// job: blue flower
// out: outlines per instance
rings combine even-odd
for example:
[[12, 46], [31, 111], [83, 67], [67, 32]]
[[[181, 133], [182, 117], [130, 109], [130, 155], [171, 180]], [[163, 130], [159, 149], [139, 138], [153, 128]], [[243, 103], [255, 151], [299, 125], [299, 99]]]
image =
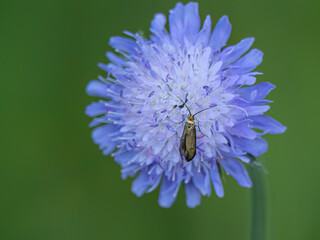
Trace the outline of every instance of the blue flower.
[[[242, 163], [250, 163], [252, 156], [259, 156], [267, 151], [267, 142], [261, 137], [267, 133], [274, 134], [281, 134], [287, 129], [278, 122], [263, 114], [270, 109], [268, 105], [271, 101], [264, 99], [275, 86], [267, 82], [256, 84], [255, 76], [262, 73], [252, 72], [262, 61], [263, 52], [256, 49], [249, 50], [255, 39], [245, 38], [235, 45], [225, 47], [232, 28], [227, 16], [221, 17], [212, 32], [210, 15], [207, 16], [201, 29], [197, 3], [191, 2], [185, 5], [178, 3], [169, 13], [169, 31], [165, 29], [166, 17], [162, 14], [156, 14], [151, 22], [150, 39], [125, 31], [126, 37], [111, 37], [110, 42], [116, 53], [109, 52], [105, 54], [111, 63], [98, 65], [107, 72], [106, 78], [102, 77], [89, 83], [86, 90], [88, 95], [103, 99], [89, 105], [86, 110], [86, 114], [94, 118], [90, 125], [95, 128], [92, 133], [93, 141], [99, 145], [104, 155], [112, 154], [115, 160], [121, 167], [122, 178], [135, 177], [132, 186], [132, 192], [139, 197], [154, 190], [160, 185], [159, 204], [163, 207], [170, 207], [174, 202], [182, 184], [185, 188], [187, 206], [194, 207], [200, 204], [202, 196], [211, 196], [211, 182], [218, 197], [223, 197], [224, 191], [221, 179], [222, 172], [229, 174], [243, 187], [251, 187], [252, 183]], [[196, 127], [196, 156], [189, 162], [178, 152], [185, 122], [189, 115], [188, 107], [193, 114], [206, 108], [209, 108], [196, 115], [195, 119], [200, 128]]]

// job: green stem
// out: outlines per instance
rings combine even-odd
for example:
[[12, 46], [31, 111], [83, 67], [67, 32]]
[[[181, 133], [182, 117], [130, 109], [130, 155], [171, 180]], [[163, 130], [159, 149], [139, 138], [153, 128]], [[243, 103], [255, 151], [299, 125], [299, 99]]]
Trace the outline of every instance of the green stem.
[[265, 189], [264, 176], [264, 172], [256, 169], [254, 168], [250, 168], [250, 173], [252, 180], [253, 184], [252, 193], [252, 203], [251, 201], [252, 209], [252, 217], [251, 222], [252, 220], [251, 229], [251, 240], [265, 240], [266, 238], [266, 205], [265, 196], [266, 198]]

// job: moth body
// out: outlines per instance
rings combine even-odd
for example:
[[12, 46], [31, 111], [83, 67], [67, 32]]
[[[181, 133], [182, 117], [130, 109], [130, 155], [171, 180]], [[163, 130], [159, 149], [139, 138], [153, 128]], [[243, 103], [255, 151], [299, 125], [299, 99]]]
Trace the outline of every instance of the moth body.
[[191, 115], [185, 123], [183, 132], [182, 136], [180, 140], [180, 145], [179, 149], [181, 157], [184, 157], [186, 161], [190, 161], [195, 157], [196, 151], [196, 134], [195, 123], [193, 119], [193, 115]]
[[186, 121], [185, 122], [183, 133], [180, 140], [180, 144], [179, 149], [180, 155], [182, 158], [184, 157], [186, 161], [190, 161], [195, 157], [196, 153], [196, 128], [194, 127], [198, 126], [200, 133], [201, 131], [198, 124], [196, 125], [194, 120], [194, 116], [204, 111], [212, 108], [213, 107], [209, 107], [201, 110], [194, 114], [192, 114], [189, 108], [186, 104], [187, 100], [184, 102], [179, 98], [183, 103], [183, 104], [179, 106], [181, 108], [185, 106], [188, 110], [189, 114], [188, 120]]

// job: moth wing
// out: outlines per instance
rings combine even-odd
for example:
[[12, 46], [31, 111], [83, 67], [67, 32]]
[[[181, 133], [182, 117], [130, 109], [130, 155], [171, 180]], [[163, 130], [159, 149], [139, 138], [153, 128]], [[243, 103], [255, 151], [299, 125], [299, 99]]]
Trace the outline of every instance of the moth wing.
[[186, 157], [186, 140], [187, 138], [186, 127], [185, 127], [182, 135], [180, 141], [179, 151], [182, 158], [185, 157]]

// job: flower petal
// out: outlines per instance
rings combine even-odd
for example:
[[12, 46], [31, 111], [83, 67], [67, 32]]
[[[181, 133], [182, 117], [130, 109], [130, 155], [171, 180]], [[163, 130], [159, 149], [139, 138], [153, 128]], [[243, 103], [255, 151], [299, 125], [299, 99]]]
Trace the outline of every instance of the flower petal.
[[125, 66], [126, 62], [124, 59], [115, 54], [111, 52], [107, 52], [106, 55], [107, 58], [112, 62], [117, 65], [123, 67], [121, 66]]
[[109, 142], [109, 144], [102, 147], [103, 151], [102, 150], [103, 155], [107, 156], [108, 155], [113, 152], [116, 147], [118, 143], [119, 142], [113, 141], [111, 142]]
[[169, 26], [171, 38], [180, 42], [181, 44], [182, 42], [182, 37], [184, 33], [184, 25], [183, 20], [184, 12], [184, 8], [183, 4], [179, 2], [179, 3], [176, 4], [175, 8], [169, 11]]
[[211, 187], [209, 174], [207, 168], [202, 168], [202, 172], [198, 172], [198, 170], [194, 171], [194, 174], [192, 178], [193, 183], [196, 188], [200, 191], [202, 195], [210, 196], [211, 192]]
[[241, 121], [243, 122], [239, 122], [234, 126], [227, 131], [232, 135], [239, 137], [250, 139], [255, 139], [257, 136], [256, 132], [248, 127], [251, 122], [247, 121]]
[[268, 111], [270, 108], [270, 106], [268, 105], [257, 105], [253, 106], [248, 106], [244, 108], [246, 111], [249, 117], [250, 116], [259, 115], [264, 113]]
[[187, 183], [189, 184], [185, 184], [186, 199], [186, 203], [188, 207], [193, 208], [199, 205], [200, 205], [201, 201], [201, 195], [198, 189], [194, 186], [192, 182]]
[[125, 151], [127, 152], [119, 153], [118, 152], [114, 155], [114, 159], [115, 161], [116, 162], [122, 166], [127, 165], [127, 163], [133, 159], [138, 154], [137, 152], [129, 151]]
[[[242, 40], [239, 43], [233, 46], [228, 47], [223, 50], [221, 54], [223, 57], [224, 65], [228, 65], [235, 62], [237, 60], [246, 52], [249, 50], [252, 45], [254, 41], [254, 38], [246, 38]], [[230, 53], [228, 54], [223, 54], [225, 53]]]
[[96, 80], [93, 80], [89, 82], [86, 88], [86, 93], [90, 96], [105, 98], [107, 98], [107, 93], [108, 85], [106, 84]]
[[221, 164], [227, 173], [231, 174], [232, 177], [237, 181], [240, 186], [247, 187], [249, 188], [252, 187], [252, 183], [250, 177], [249, 177], [247, 172], [243, 165], [238, 161], [234, 159], [230, 158], [225, 158], [221, 160]]
[[205, 20], [203, 26], [201, 30], [197, 35], [195, 39], [195, 45], [203, 44], [203, 46], [207, 46], [211, 33], [211, 17], [208, 15]]
[[91, 116], [89, 117], [93, 117], [106, 113], [107, 108], [103, 102], [94, 102], [92, 103], [86, 107], [86, 112], [85, 110], [86, 115]]
[[162, 38], [165, 32], [166, 33], [165, 25], [166, 23], [166, 18], [164, 14], [159, 13], [157, 14], [156, 14], [151, 22], [151, 26], [150, 31], [151, 32], [154, 34], [161, 40], [161, 36]]
[[224, 196], [224, 189], [221, 181], [220, 174], [218, 167], [218, 164], [215, 162], [214, 162], [210, 170], [210, 177], [213, 184], [214, 188], [215, 191], [217, 196], [221, 198]]
[[230, 66], [229, 74], [243, 74], [249, 72], [253, 70], [262, 62], [263, 52], [257, 49], [252, 49], [251, 51], [241, 58], [235, 63], [231, 65]]
[[261, 138], [257, 138], [253, 140], [246, 139], [244, 138], [240, 138], [234, 137], [234, 139], [237, 145], [242, 149], [248, 153], [252, 154], [254, 156], [258, 156], [266, 152], [268, 147], [268, 146], [267, 142], [263, 139]]
[[103, 154], [106, 155], [110, 154], [116, 147], [117, 145], [117, 141], [112, 141], [112, 139], [109, 135], [114, 132], [118, 131], [118, 127], [112, 124], [107, 124], [109, 125], [105, 125], [95, 128], [92, 132], [92, 136], [94, 143], [100, 146], [100, 150], [101, 148], [103, 150]]
[[156, 177], [152, 176], [146, 172], [141, 172], [139, 176], [133, 181], [131, 189], [134, 194], [138, 197], [142, 196], [147, 190], [148, 190], [149, 186], [153, 185], [159, 179]]
[[239, 88], [237, 91], [240, 95], [243, 100], [250, 102], [256, 102], [264, 99], [270, 92], [272, 90], [276, 87], [272, 84], [268, 82], [263, 82], [252, 86], [243, 88]]
[[180, 182], [168, 180], [167, 177], [164, 177], [162, 181], [162, 183], [160, 189], [158, 202], [161, 207], [167, 208], [171, 207], [174, 202], [176, 199], [177, 195], [177, 191], [180, 186]]
[[253, 116], [249, 118], [253, 120], [253, 122], [249, 124], [254, 128], [260, 129], [267, 132], [267, 133], [274, 134], [280, 134], [286, 131], [287, 128], [284, 126], [279, 122], [268, 116], [264, 115], [259, 115], [257, 116]]
[[185, 35], [191, 42], [195, 36], [198, 32], [200, 27], [200, 17], [198, 11], [198, 3], [194, 2], [190, 2], [185, 5], [184, 15], [184, 19]]
[[221, 17], [215, 27], [211, 37], [210, 42], [209, 44], [212, 50], [212, 54], [213, 53], [220, 50], [220, 49], [226, 45], [227, 41], [229, 38], [231, 31], [231, 25], [229, 21], [227, 16], [222, 16], [224, 17]]
[[154, 179], [153, 183], [152, 184], [148, 190], [146, 191], [147, 193], [151, 192], [157, 188], [161, 180], [161, 175], [157, 175], [159, 176], [155, 176]]
[[118, 129], [118, 127], [112, 124], [108, 124], [106, 125], [100, 126], [96, 128], [92, 131], [92, 137], [93, 139], [95, 144], [104, 144], [109, 142], [112, 140], [109, 136], [109, 134], [116, 132]]
[[135, 54], [139, 48], [137, 44], [134, 40], [131, 39], [118, 36], [114, 37], [111, 37], [109, 43], [109, 45], [115, 49], [117, 51], [131, 54]]
[[170, 10], [169, 20], [169, 24], [170, 32], [172, 39], [177, 40], [181, 45], [183, 42], [184, 37], [185, 37], [190, 40], [192, 40], [197, 32], [198, 32], [200, 25], [200, 18], [198, 12], [198, 3], [192, 2], [190, 2], [184, 6], [182, 3], [177, 3], [174, 9]]

